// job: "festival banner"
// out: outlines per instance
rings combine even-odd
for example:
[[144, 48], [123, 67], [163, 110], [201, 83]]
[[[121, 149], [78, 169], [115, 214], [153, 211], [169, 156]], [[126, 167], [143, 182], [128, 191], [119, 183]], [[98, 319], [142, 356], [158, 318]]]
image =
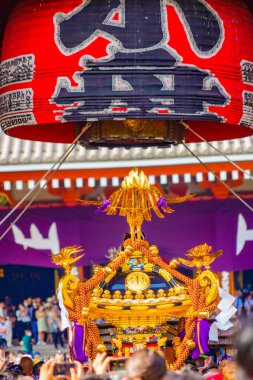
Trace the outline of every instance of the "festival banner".
[[[51, 254], [58, 253], [61, 248], [74, 245], [80, 245], [84, 248], [85, 256], [78, 264], [85, 266], [95, 263], [104, 264], [109, 261], [106, 257], [110, 248], [121, 246], [125, 234], [128, 230], [128, 226], [124, 218], [116, 216], [109, 216], [102, 214], [96, 214], [93, 207], [84, 207], [80, 206], [70, 207], [58, 205], [54, 206], [30, 208], [0, 243], [0, 265], [13, 264], [53, 267], [50, 258]], [[253, 269], [253, 215], [245, 206], [235, 199], [217, 200], [193, 200], [174, 206], [175, 212], [162, 219], [153, 216], [152, 222], [144, 222], [143, 231], [149, 243], [157, 245], [160, 251], [160, 255], [167, 260], [177, 257], [183, 257], [188, 250], [198, 245], [205, 243], [212, 246], [214, 250], [223, 249], [223, 255], [214, 261], [212, 268], [218, 271], [235, 271]], [[7, 214], [7, 210], [0, 210], [0, 220]], [[248, 203], [253, 207], [253, 200], [248, 198]], [[2, 225], [1, 234], [4, 230]]]

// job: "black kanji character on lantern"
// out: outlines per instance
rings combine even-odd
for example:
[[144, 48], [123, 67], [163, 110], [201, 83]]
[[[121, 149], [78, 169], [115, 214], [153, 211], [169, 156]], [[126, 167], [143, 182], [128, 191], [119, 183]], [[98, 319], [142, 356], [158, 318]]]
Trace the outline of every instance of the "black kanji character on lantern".
[[[151, 54], [154, 50], [162, 48], [168, 51], [167, 60], [171, 54], [172, 62], [175, 54], [168, 46], [169, 35], [168, 34], [168, 25], [166, 3], [174, 6], [182, 22], [193, 50], [200, 54], [212, 55], [215, 50], [220, 48], [223, 35], [223, 29], [221, 21], [212, 8], [201, 0], [99, 0], [84, 1], [83, 5], [66, 15], [59, 13], [55, 16], [56, 32], [56, 41], [60, 49], [67, 54], [72, 54], [88, 45], [99, 35], [106, 36], [113, 44], [112, 55], [118, 51], [126, 53], [133, 52], [147, 51]], [[118, 15], [115, 21], [114, 19], [115, 11]]]
[[[219, 85], [219, 82], [211, 76], [208, 72], [194, 68], [181, 65], [172, 69], [161, 69], [143, 70], [135, 68], [134, 70], [125, 70], [123, 74], [121, 70], [110, 69], [102, 70], [100, 69], [84, 71], [80, 76], [80, 82], [86, 83], [83, 91], [73, 91], [65, 86], [61, 86], [55, 101], [57, 105], [71, 106], [78, 103], [78, 107], [71, 107], [67, 108], [64, 117], [64, 121], [80, 121], [87, 117], [92, 117], [107, 118], [109, 114], [113, 114], [113, 108], [128, 107], [127, 113], [132, 117], [155, 118], [168, 117], [168, 112], [171, 119], [179, 119], [186, 115], [190, 119], [216, 120], [220, 118], [215, 114], [208, 111], [208, 105], [225, 105], [227, 101], [227, 95]], [[103, 96], [97, 97], [98, 88], [103, 90]], [[169, 111], [163, 114], [159, 113], [160, 109]]]
[[218, 81], [210, 72], [191, 66], [181, 64], [181, 59], [174, 50], [169, 47], [168, 25], [166, 3], [173, 5], [176, 10], [185, 29], [191, 47], [198, 56], [210, 57], [222, 46], [223, 36], [222, 22], [210, 6], [200, 0], [90, 0], [67, 15], [59, 14], [55, 15], [56, 35], [56, 41], [60, 49], [66, 54], [72, 54], [86, 47], [97, 37], [102, 35], [111, 41], [108, 51], [108, 56], [104, 59], [95, 59], [85, 56], [83, 60], [84, 71], [76, 74], [75, 78], [78, 82], [78, 86], [72, 87], [68, 79], [59, 79], [53, 99], [57, 105], [65, 107], [62, 121], [80, 121], [90, 118], [112, 118], [114, 113], [118, 111], [127, 113], [127, 117], [138, 118], [162, 118], [179, 119], [187, 115], [187, 119], [220, 120], [218, 115], [209, 111], [208, 105], [223, 106], [227, 104], [228, 95]]

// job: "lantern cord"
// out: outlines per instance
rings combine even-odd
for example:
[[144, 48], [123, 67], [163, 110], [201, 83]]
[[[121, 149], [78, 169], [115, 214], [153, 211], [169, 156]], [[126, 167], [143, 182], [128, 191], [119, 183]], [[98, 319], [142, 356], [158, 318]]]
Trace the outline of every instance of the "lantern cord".
[[241, 203], [243, 203], [253, 214], [253, 208], [238, 194], [225, 182], [219, 178], [219, 177], [214, 171], [210, 169], [208, 165], [201, 160], [188, 146], [183, 142], [184, 147], [191, 153], [191, 155], [195, 157], [208, 171], [209, 172], [213, 174], [215, 178], [227, 188], [235, 197], [239, 199]]
[[[87, 123], [82, 129], [80, 133], [74, 140], [65, 152], [59, 159], [40, 179], [35, 185], [18, 203], [2, 220], [0, 223], [1, 226], [14, 212], [28, 197], [29, 195], [33, 193], [43, 180], [45, 180], [45, 182], [39, 189], [32, 197], [28, 203], [20, 213], [5, 231], [0, 237], [0, 242], [11, 229], [13, 225], [17, 222], [30, 206], [40, 193], [52, 179], [55, 174], [66, 160], [73, 150], [79, 141], [81, 137], [90, 127], [92, 123]], [[49, 175], [49, 178], [45, 178]]]
[[247, 171], [245, 170], [241, 167], [235, 162], [232, 161], [227, 155], [222, 152], [212, 144], [204, 138], [191, 128], [188, 124], [183, 121], [181, 121], [181, 123], [185, 128], [191, 132], [196, 136], [202, 141], [209, 145], [210, 147], [225, 158], [229, 162], [241, 172], [250, 179], [253, 180], [253, 176]]

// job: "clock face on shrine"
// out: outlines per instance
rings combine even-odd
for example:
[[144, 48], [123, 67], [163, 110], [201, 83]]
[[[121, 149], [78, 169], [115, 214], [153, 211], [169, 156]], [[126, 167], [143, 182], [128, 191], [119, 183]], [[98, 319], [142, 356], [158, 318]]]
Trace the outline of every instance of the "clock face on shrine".
[[146, 273], [142, 272], [132, 272], [126, 277], [125, 284], [128, 289], [135, 292], [142, 291], [146, 290], [150, 285], [150, 279], [148, 275]]

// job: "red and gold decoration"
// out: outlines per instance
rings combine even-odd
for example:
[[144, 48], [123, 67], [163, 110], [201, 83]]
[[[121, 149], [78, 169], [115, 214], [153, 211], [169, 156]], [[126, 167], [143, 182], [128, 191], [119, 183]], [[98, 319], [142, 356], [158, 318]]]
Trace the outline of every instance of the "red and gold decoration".
[[128, 223], [130, 227], [131, 237], [133, 241], [136, 234], [138, 240], [142, 238], [141, 228], [144, 220], [151, 221], [152, 215], [152, 211], [160, 218], [164, 218], [165, 213], [172, 213], [174, 210], [169, 207], [167, 204], [180, 203], [192, 198], [192, 195], [188, 195], [183, 197], [178, 197], [173, 199], [164, 197], [161, 191], [155, 186], [151, 186], [143, 171], [138, 172], [138, 169], [134, 169], [130, 173], [123, 181], [120, 189], [114, 192], [109, 198], [109, 199], [102, 202], [88, 201], [82, 201], [83, 205], [95, 205], [99, 206], [97, 212], [104, 212], [108, 215], [116, 215], [117, 213], [121, 216], [126, 217]]
[[[88, 281], [79, 283], [70, 273], [71, 267], [82, 256], [77, 256], [80, 251], [80, 247], [69, 247], [62, 249], [60, 253], [52, 256], [54, 263], [65, 268], [66, 274], [61, 280], [59, 289], [65, 314], [70, 320], [73, 331], [71, 350], [73, 358], [83, 361], [87, 355], [93, 361], [97, 352], [105, 350], [105, 346], [95, 321], [102, 320], [114, 326], [111, 336], [113, 346], [112, 350], [115, 356], [128, 356], [134, 351], [145, 347], [158, 350], [163, 350], [165, 346], [169, 327], [167, 323], [171, 318], [176, 318], [178, 322], [177, 336], [173, 339], [174, 355], [174, 361], [168, 363], [170, 368], [179, 369], [190, 353], [195, 358], [209, 350], [207, 346], [209, 326], [207, 319], [209, 315], [216, 307], [218, 303], [218, 281], [214, 273], [210, 269], [210, 264], [220, 255], [221, 251], [212, 253], [212, 248], [205, 243], [189, 250], [186, 259], [180, 258], [167, 263], [159, 256], [159, 249], [157, 245], [150, 245], [141, 231], [141, 227], [144, 220], [151, 220], [153, 211], [158, 217], [164, 217], [166, 212], [172, 212], [167, 203], [173, 203], [173, 200], [169, 200], [154, 186], [150, 186], [147, 178], [143, 172], [136, 169], [131, 171], [122, 183], [120, 190], [114, 192], [107, 201], [92, 204], [99, 206], [98, 211], [111, 215], [118, 214], [127, 218], [130, 229], [130, 233], [126, 235], [121, 249], [115, 253], [109, 263], [105, 266], [95, 265], [94, 274]], [[196, 274], [192, 279], [176, 270], [181, 263], [196, 269]], [[190, 197], [175, 198], [174, 203], [184, 201]], [[87, 201], [85, 205], [93, 203]]]

